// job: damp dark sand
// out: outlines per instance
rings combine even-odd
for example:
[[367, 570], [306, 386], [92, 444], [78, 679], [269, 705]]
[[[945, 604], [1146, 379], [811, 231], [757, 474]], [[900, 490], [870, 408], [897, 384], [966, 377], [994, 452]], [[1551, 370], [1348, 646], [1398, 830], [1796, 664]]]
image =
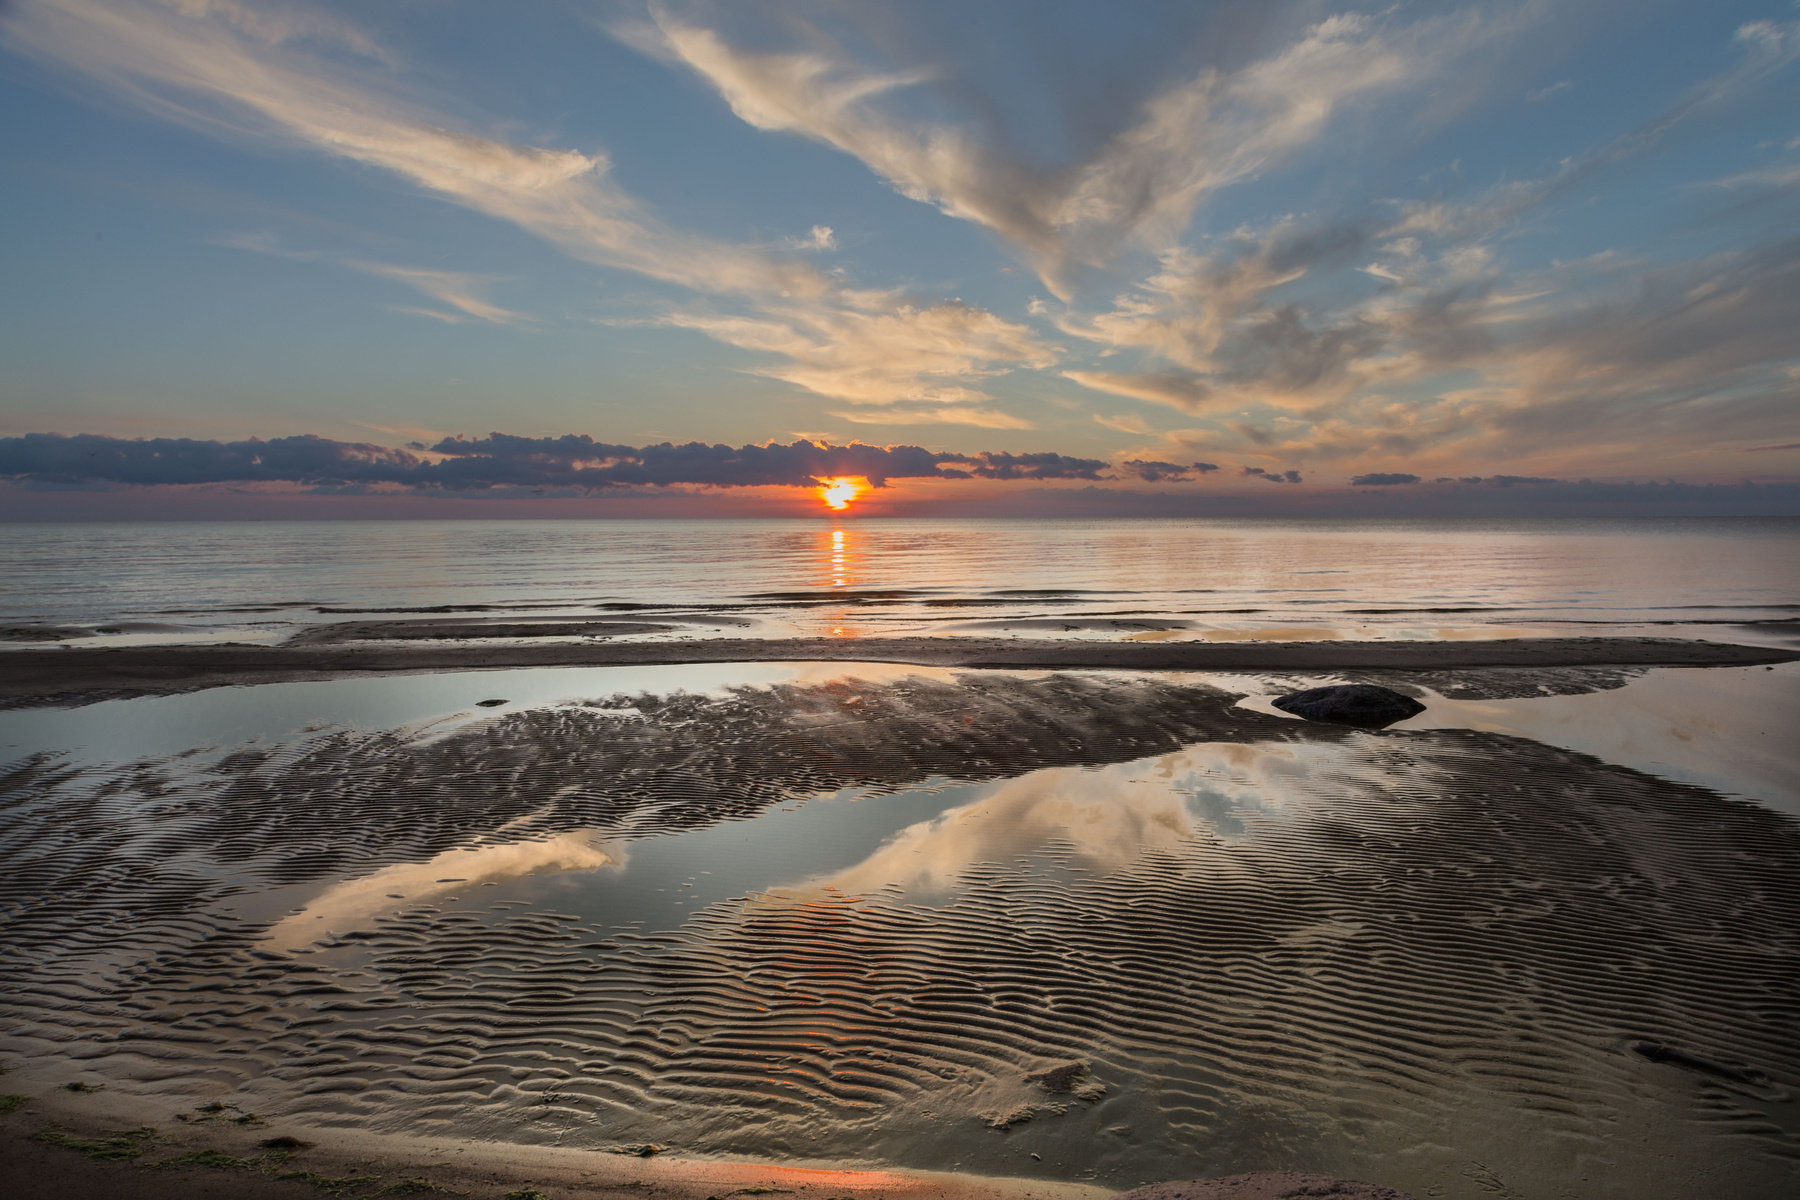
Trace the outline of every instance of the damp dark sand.
[[[1146, 670], [1263, 671], [1535, 669], [1608, 666], [1737, 666], [1795, 661], [1800, 651], [1781, 647], [1645, 637], [1522, 638], [1454, 641], [1146, 642], [964, 637], [854, 638], [701, 638], [673, 641], [583, 640], [576, 626], [497, 624], [398, 621], [324, 627], [279, 645], [144, 645], [104, 649], [70, 648], [16, 650], [0, 659], [0, 702], [69, 701], [113, 695], [332, 677], [336, 675], [489, 670], [509, 667], [808, 661], [885, 663], [968, 668], [1104, 668]], [[642, 633], [653, 627], [621, 622], [614, 634]], [[597, 636], [603, 622], [580, 627]]]
[[[554, 701], [513, 690], [530, 672], [301, 683], [0, 715], [0, 720], [128, 732], [156, 714], [190, 715], [128, 756], [45, 736], [6, 768], [0, 880], [0, 1090], [33, 1098], [0, 1124], [15, 1139], [62, 1115], [85, 1131], [153, 1125], [185, 1142], [145, 1144], [145, 1162], [218, 1146], [242, 1157], [260, 1131], [316, 1142], [321, 1175], [388, 1156], [382, 1187], [421, 1164], [478, 1155], [483, 1165], [442, 1185], [502, 1195], [541, 1161], [559, 1189], [641, 1183], [685, 1198], [772, 1186], [810, 1197], [876, 1193], [846, 1176], [803, 1191], [793, 1170], [955, 1171], [989, 1195], [1044, 1195], [1046, 1180], [1107, 1189], [1265, 1168], [1318, 1171], [1445, 1197], [1787, 1194], [1798, 1183], [1800, 825], [1766, 806], [1518, 735], [1465, 728], [1337, 729], [1256, 712], [1228, 680], [1134, 673], [815, 666], [735, 668], [571, 671]], [[1457, 667], [1438, 664], [1435, 693], [1604, 701], [1636, 687], [1635, 667]], [[509, 697], [507, 706], [342, 723], [349, 686]], [[232, 735], [228, 715], [282, 689], [340, 689], [318, 718], [257, 739]], [[1633, 1053], [1636, 1039], [1671, 1045], [1725, 1069], [1714, 1073]], [[907, 1176], [893, 1193], [969, 1195], [933, 1176]], [[606, 1151], [650, 1143], [668, 1148], [643, 1164]]]
[[599, 1200], [722, 1200], [780, 1195], [795, 1200], [1105, 1200], [1112, 1188], [1047, 1180], [980, 1176], [973, 1173], [795, 1168], [773, 1163], [711, 1161], [419, 1135], [385, 1135], [353, 1130], [300, 1128], [281, 1121], [238, 1124], [244, 1114], [230, 1107], [216, 1113], [183, 1112], [181, 1121], [142, 1099], [101, 1093], [51, 1093], [0, 1116], [0, 1193], [12, 1200], [66, 1200], [71, 1197], [117, 1197], [132, 1200], [318, 1200], [322, 1197], [453, 1195], [498, 1200], [512, 1193]]

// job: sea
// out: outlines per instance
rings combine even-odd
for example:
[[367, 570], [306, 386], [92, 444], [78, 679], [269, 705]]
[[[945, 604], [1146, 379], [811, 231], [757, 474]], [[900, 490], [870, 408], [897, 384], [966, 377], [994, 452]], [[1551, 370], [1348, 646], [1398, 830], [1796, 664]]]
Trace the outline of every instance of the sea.
[[[935, 1170], [1106, 1187], [1279, 1168], [1371, 1180], [1423, 1197], [1776, 1197], [1800, 1189], [1800, 665], [1368, 673], [944, 669], [875, 662], [760, 662], [487, 670], [303, 680], [0, 710], [0, 1062], [6, 1091], [78, 1105], [92, 1088], [162, 1129], [218, 1118], [319, 1142], [338, 1130], [802, 1167]], [[1656, 636], [1800, 649], [1800, 519], [923, 521], [821, 520], [17, 524], [0, 527], [0, 663], [77, 646], [284, 641], [337, 621], [644, 617], [640, 638], [961, 636], [1227, 642]], [[1379, 731], [1309, 723], [1273, 706], [1284, 692], [1336, 682], [1378, 682], [1416, 697], [1425, 711]]]
[[1675, 636], [1788, 637], [1800, 614], [1800, 518], [1762, 518], [1476, 520], [861, 520], [20, 523], [0, 526], [0, 622], [157, 626], [98, 635], [128, 642], [208, 639], [280, 640], [300, 625], [355, 615], [440, 611], [555, 614], [698, 608], [734, 613], [750, 624], [721, 627], [728, 636], [889, 636], [969, 633], [970, 623], [1030, 621], [1032, 636], [1115, 635], [1080, 622], [1113, 618], [1174, 621], [1169, 633], [1221, 640], [1304, 638], [1451, 638], [1635, 631]]

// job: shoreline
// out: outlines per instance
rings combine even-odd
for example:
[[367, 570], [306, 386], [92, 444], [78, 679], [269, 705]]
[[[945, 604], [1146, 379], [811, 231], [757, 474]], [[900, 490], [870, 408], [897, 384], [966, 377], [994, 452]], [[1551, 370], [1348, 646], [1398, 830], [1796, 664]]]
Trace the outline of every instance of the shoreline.
[[1506, 668], [1626, 667], [1715, 667], [1769, 665], [1800, 660], [1800, 650], [1668, 638], [1612, 637], [1435, 642], [1089, 642], [1021, 638], [882, 638], [712, 639], [685, 641], [436, 646], [190, 645], [15, 650], [0, 656], [0, 700], [15, 708], [87, 698], [96, 700], [244, 685], [364, 676], [550, 667], [667, 665], [748, 662], [859, 662], [967, 669], [1107, 669], [1282, 672], [1367, 671], [1431, 671]]
[[393, 646], [244, 646], [128, 646], [88, 649], [22, 649], [0, 656], [0, 701], [17, 708], [90, 696], [96, 700], [255, 684], [281, 684], [346, 676], [407, 675], [531, 667], [674, 666], [699, 662], [861, 662], [969, 669], [1124, 669], [1128, 671], [1458, 671], [1496, 667], [1743, 667], [1800, 661], [1800, 650], [1659, 637], [1576, 637], [1438, 642], [1082, 642], [1014, 637], [903, 637], [855, 639], [803, 637], [796, 639], [710, 639], [676, 642], [564, 642], [550, 646]]
[[[0, 1191], [19, 1200], [109, 1195], [146, 1199], [298, 1200], [385, 1186], [489, 1198], [524, 1190], [635, 1200], [708, 1200], [780, 1192], [802, 1200], [1103, 1200], [1118, 1189], [1095, 1183], [818, 1163], [803, 1166], [753, 1160], [688, 1158], [670, 1154], [641, 1157], [597, 1149], [366, 1131], [269, 1118], [247, 1128], [156, 1119], [166, 1110], [192, 1109], [191, 1097], [107, 1095], [65, 1097], [54, 1094], [32, 1098], [21, 1109], [0, 1116]], [[46, 1128], [82, 1140], [147, 1129], [156, 1131], [140, 1139], [138, 1153], [123, 1161], [110, 1161], [37, 1137]], [[269, 1154], [261, 1143], [284, 1134], [306, 1144], [287, 1158]], [[346, 1188], [349, 1179], [372, 1176], [377, 1182]], [[312, 1178], [278, 1178], [303, 1171]]]

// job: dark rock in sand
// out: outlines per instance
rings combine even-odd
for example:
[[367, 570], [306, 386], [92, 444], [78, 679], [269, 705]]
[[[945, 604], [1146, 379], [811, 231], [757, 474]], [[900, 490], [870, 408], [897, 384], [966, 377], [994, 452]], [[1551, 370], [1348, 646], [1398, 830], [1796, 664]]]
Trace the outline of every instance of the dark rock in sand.
[[1272, 704], [1277, 708], [1309, 720], [1349, 725], [1365, 728], [1381, 728], [1424, 711], [1425, 706], [1412, 698], [1387, 688], [1369, 684], [1348, 684], [1309, 689], [1277, 698]]
[[1393, 1188], [1321, 1175], [1290, 1172], [1254, 1172], [1211, 1179], [1166, 1182], [1144, 1186], [1117, 1196], [1113, 1200], [1298, 1200], [1302, 1198], [1327, 1197], [1337, 1200], [1414, 1200], [1410, 1195]]

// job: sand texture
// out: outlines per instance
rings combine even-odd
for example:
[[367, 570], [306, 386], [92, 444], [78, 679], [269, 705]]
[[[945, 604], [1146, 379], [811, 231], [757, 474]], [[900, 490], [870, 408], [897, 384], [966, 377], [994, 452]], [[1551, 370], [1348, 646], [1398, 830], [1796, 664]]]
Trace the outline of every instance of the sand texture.
[[[5, 1089], [42, 1101], [74, 1082], [135, 1103], [135, 1122], [175, 1130], [217, 1112], [322, 1142], [344, 1130], [542, 1147], [613, 1163], [609, 1148], [656, 1143], [673, 1159], [742, 1159], [797, 1168], [872, 1166], [1060, 1180], [1116, 1189], [1275, 1165], [1459, 1200], [1516, 1195], [1784, 1194], [1799, 1183], [1800, 1020], [1791, 999], [1800, 947], [1800, 827], [1768, 809], [1517, 737], [1452, 729], [1360, 731], [1248, 712], [1231, 693], [1159, 676], [970, 673], [954, 678], [821, 679], [703, 694], [624, 693], [485, 716], [439, 733], [348, 726], [120, 762], [45, 752], [13, 763], [3, 779]], [[1649, 1039], [1734, 1067], [1730, 1079], [1631, 1052]]]
[[145, 1126], [157, 1109], [102, 1092], [87, 1095], [53, 1094], [0, 1117], [0, 1194], [12, 1200], [118, 1197], [133, 1200], [319, 1200], [323, 1197], [358, 1197], [456, 1195], [492, 1200], [533, 1191], [556, 1200], [732, 1200], [767, 1195], [816, 1200], [1106, 1200], [1111, 1189], [1055, 1181], [988, 1177], [967, 1173], [803, 1169], [774, 1164], [701, 1161], [664, 1155], [650, 1157], [436, 1137], [383, 1135], [344, 1129], [316, 1130], [264, 1122], [246, 1126], [227, 1119]]
[[465, 645], [417, 645], [437, 636], [411, 621], [395, 623], [398, 636], [351, 645], [319, 644], [337, 636], [335, 625], [280, 646], [207, 645], [45, 649], [13, 652], [0, 659], [0, 698], [14, 702], [114, 695], [361, 674], [491, 669], [504, 667], [803, 661], [878, 662], [944, 667], [1293, 671], [1355, 670], [1424, 671], [1513, 668], [1746, 665], [1795, 661], [1800, 652], [1778, 648], [1659, 638], [1512, 639], [1481, 641], [1357, 641], [1282, 643], [1148, 643], [969, 637], [748, 639], [710, 638], [673, 641], [615, 641], [491, 644], [489, 633]]

